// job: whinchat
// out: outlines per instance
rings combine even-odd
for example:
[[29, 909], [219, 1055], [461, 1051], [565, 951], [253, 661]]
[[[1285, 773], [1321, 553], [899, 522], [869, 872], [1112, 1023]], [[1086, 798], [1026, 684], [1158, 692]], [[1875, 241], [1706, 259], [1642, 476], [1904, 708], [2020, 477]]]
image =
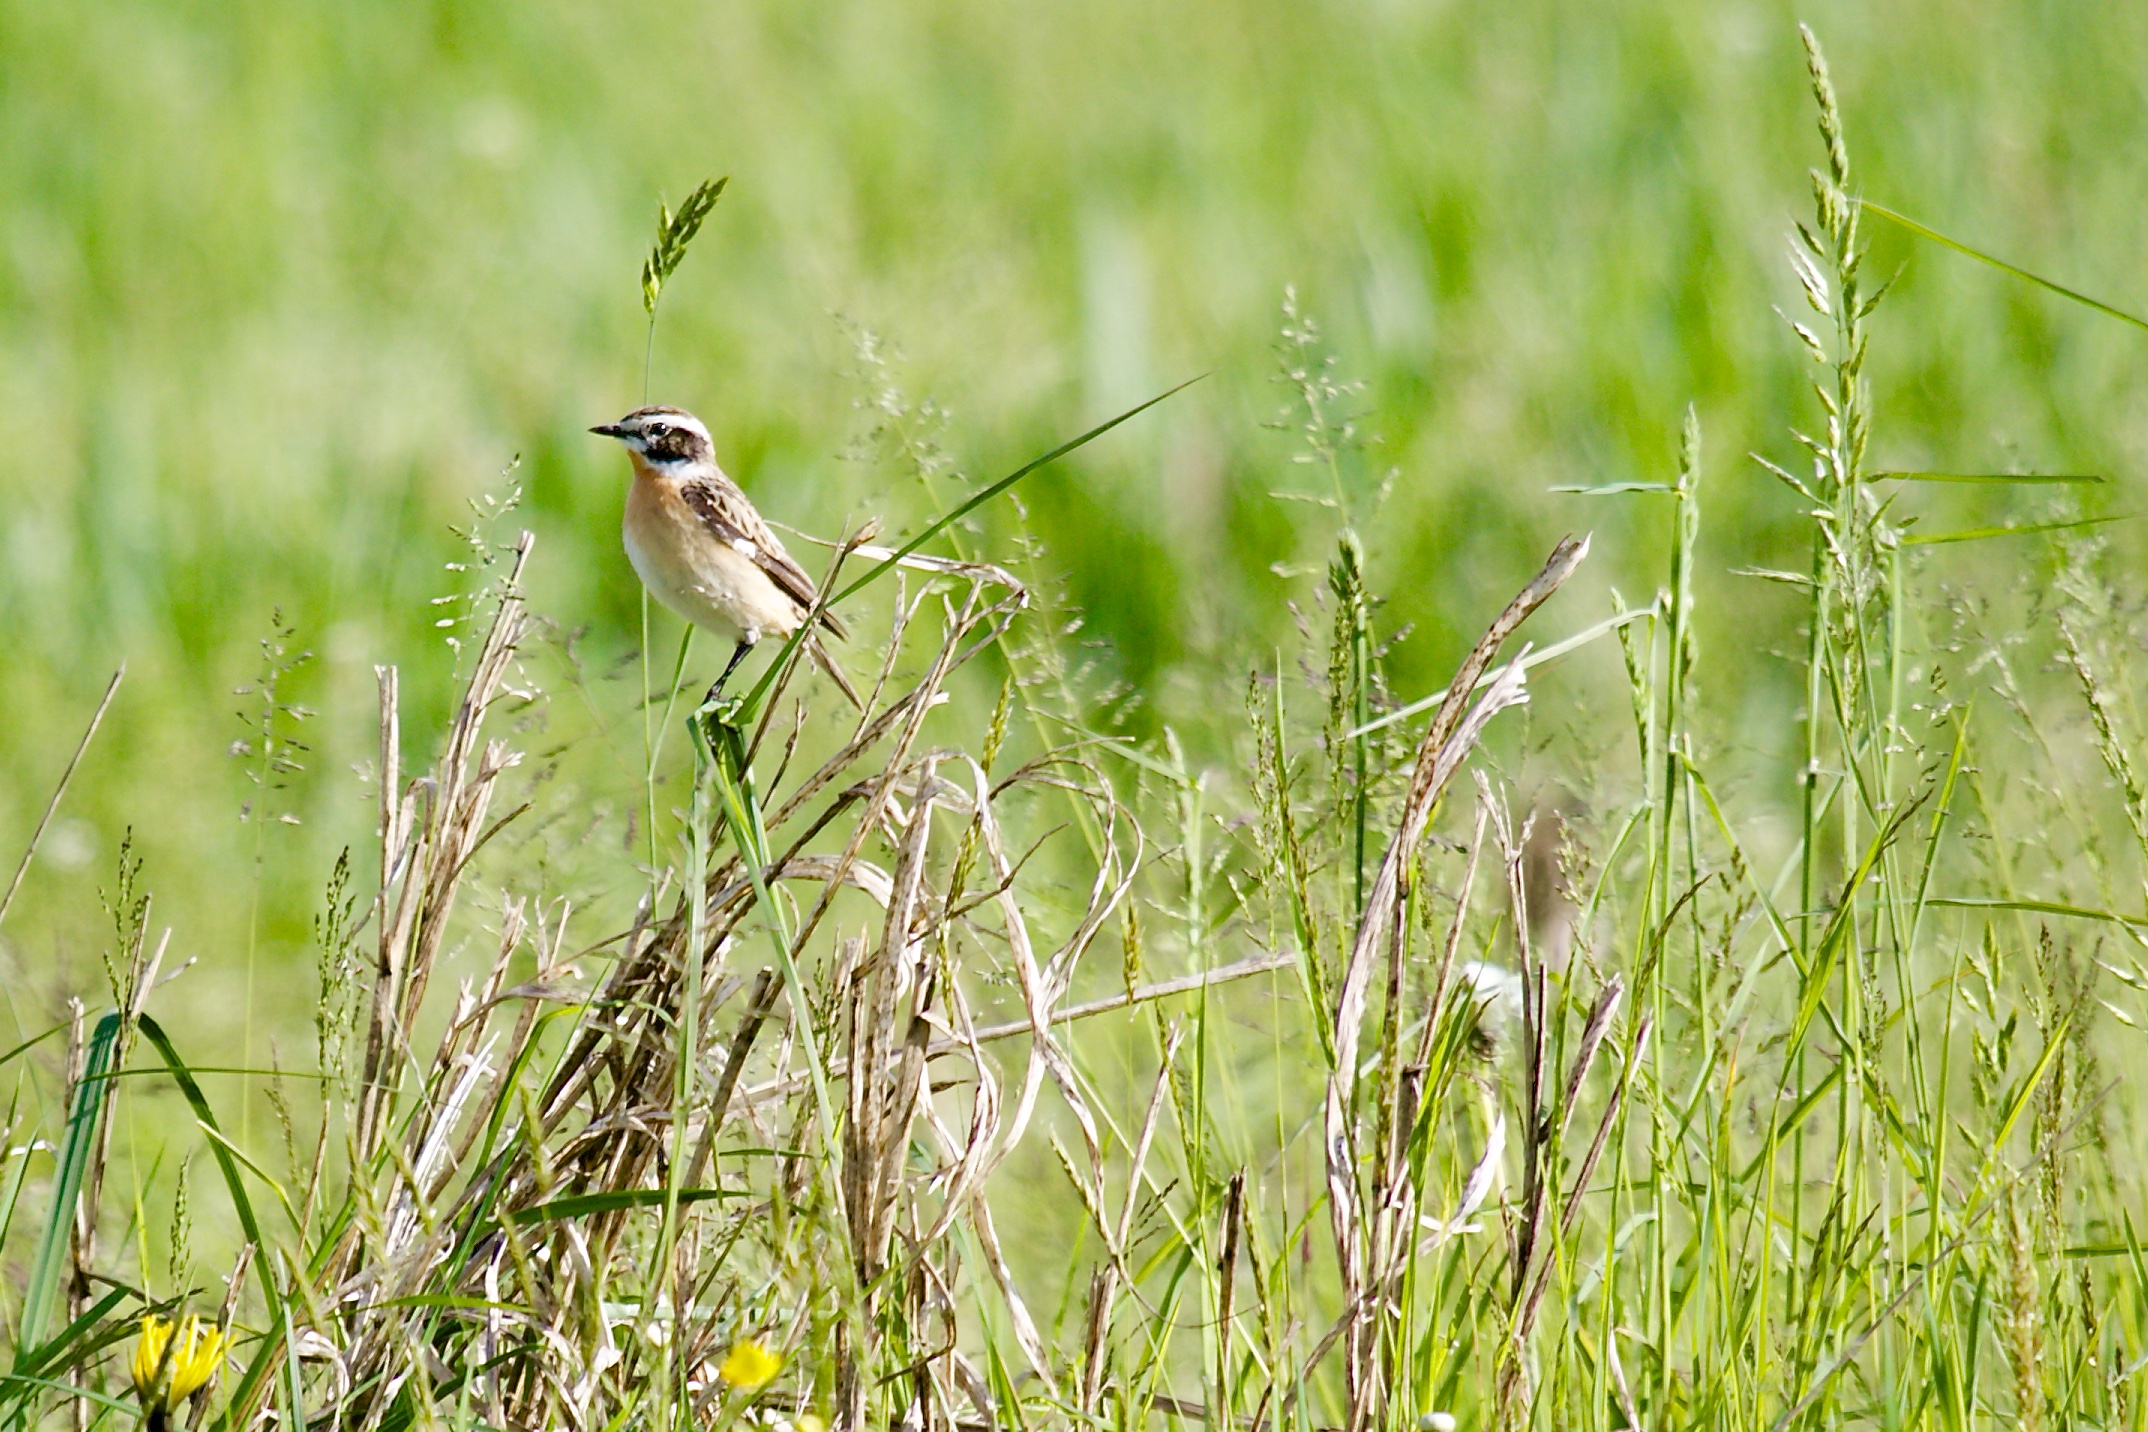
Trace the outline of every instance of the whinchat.
[[[624, 548], [643, 585], [659, 602], [694, 625], [735, 642], [730, 661], [708, 695], [712, 701], [760, 637], [790, 637], [814, 610], [816, 585], [788, 553], [743, 492], [718, 466], [708, 428], [691, 414], [674, 407], [646, 406], [589, 431], [619, 440], [627, 449], [634, 477], [624, 507]], [[815, 634], [805, 640], [807, 651], [855, 706], [863, 703]], [[847, 633], [834, 613], [821, 610], [816, 622], [838, 639]]]

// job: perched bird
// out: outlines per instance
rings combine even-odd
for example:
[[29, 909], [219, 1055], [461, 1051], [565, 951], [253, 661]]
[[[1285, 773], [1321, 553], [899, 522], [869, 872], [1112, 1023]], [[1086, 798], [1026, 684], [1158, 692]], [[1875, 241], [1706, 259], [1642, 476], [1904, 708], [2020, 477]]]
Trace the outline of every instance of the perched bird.
[[[623, 534], [625, 550], [642, 583], [657, 600], [689, 622], [736, 643], [730, 661], [708, 694], [712, 701], [759, 638], [791, 636], [812, 610], [817, 588], [768, 527], [744, 493], [718, 468], [707, 428], [691, 414], [673, 407], [647, 406], [589, 431], [621, 441], [630, 458], [634, 479], [625, 503]], [[806, 649], [856, 707], [863, 702], [815, 634], [807, 636]], [[817, 618], [820, 626], [839, 639], [847, 634], [838, 617], [824, 609]]]

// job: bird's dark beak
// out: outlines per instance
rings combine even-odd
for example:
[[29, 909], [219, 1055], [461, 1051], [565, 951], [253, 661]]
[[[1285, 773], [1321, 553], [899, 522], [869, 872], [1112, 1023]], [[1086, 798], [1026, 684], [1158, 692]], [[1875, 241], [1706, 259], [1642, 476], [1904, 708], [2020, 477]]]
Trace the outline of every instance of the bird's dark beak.
[[624, 439], [628, 434], [628, 429], [622, 425], [617, 423], [592, 426], [589, 430], [591, 433], [616, 439]]

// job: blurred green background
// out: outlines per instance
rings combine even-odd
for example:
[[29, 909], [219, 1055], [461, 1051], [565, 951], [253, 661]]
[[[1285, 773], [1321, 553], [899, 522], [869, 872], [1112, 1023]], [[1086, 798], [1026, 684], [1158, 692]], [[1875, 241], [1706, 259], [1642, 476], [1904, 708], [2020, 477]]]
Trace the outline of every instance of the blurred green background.
[[[1174, 381], [1209, 379], [1021, 490], [1041, 559], [1085, 617], [1097, 674], [1145, 693], [1132, 727], [1182, 726], [1204, 760], [1224, 760], [1242, 681], [1312, 597], [1333, 521], [1270, 495], [1307, 486], [1273, 375], [1285, 284], [1320, 321], [1396, 487], [1367, 536], [1386, 624], [1415, 623], [1388, 670], [1404, 695], [1436, 687], [1464, 639], [1565, 529], [1597, 529], [1592, 616], [1607, 583], [1645, 601], [1661, 572], [1661, 511], [1547, 490], [1667, 475], [1688, 400], [1706, 426], [1709, 565], [1698, 585], [1721, 739], [1771, 749], [1786, 742], [1794, 614], [1784, 589], [1730, 574], [1741, 565], [1803, 566], [1804, 527], [1746, 451], [1791, 460], [1790, 426], [1815, 422], [1806, 362], [1771, 308], [1797, 299], [1783, 244], [1819, 152], [1794, 22], [1811, 21], [1832, 55], [1864, 191], [1940, 228], [2124, 306], [2144, 307], [2148, 9], [2032, 3], [1570, 5], [1483, 0], [610, 4], [0, 1], [0, 833], [10, 868], [111, 669], [130, 675], [0, 943], [16, 1019], [39, 1028], [65, 990], [93, 989], [119, 840], [130, 825], [175, 951], [228, 971], [247, 934], [256, 847], [239, 716], [276, 608], [315, 659], [291, 678], [310, 750], [273, 807], [301, 821], [266, 843], [262, 949], [296, 1009], [311, 995], [308, 924], [335, 851], [370, 835], [374, 662], [402, 665], [413, 759], [437, 726], [453, 662], [429, 599], [458, 589], [456, 526], [519, 454], [538, 608], [576, 636], [596, 727], [632, 733], [640, 604], [616, 536], [625, 465], [585, 428], [641, 401], [644, 330], [636, 280], [658, 204], [719, 173], [732, 185], [666, 296], [651, 393], [707, 417], [725, 463], [773, 516], [822, 533], [870, 512], [914, 526], [931, 503], [907, 475], [842, 457], [871, 422], [851, 324], [884, 336], [907, 392], [945, 406], [953, 467], [978, 482]], [[2107, 472], [2087, 510], [2128, 511], [2143, 463], [2142, 336], [1895, 232], [1874, 232], [1873, 268], [1903, 274], [1875, 336], [1876, 467]], [[1958, 489], [1913, 498], [1938, 523], [2023, 509], [2019, 491]], [[203, 1038], [238, 1021], [222, 975], [194, 996]], [[634, 808], [636, 743], [603, 799]], [[1014, 511], [998, 508], [980, 540], [1005, 551]]]

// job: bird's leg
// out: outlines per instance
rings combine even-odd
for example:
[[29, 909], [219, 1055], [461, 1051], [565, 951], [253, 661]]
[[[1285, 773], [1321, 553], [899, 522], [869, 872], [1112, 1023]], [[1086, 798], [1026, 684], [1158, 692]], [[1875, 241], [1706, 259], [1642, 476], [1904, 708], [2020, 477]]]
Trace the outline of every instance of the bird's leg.
[[724, 670], [708, 691], [702, 703], [687, 719], [689, 731], [695, 733], [707, 748], [712, 759], [719, 759], [717, 727], [728, 728], [736, 738], [735, 722], [739, 716], [741, 703], [735, 698], [725, 700], [722, 694], [724, 685], [749, 653], [753, 644], [751, 640], [739, 640]]
[[721, 674], [709, 690], [702, 704], [705, 708], [714, 706], [721, 694], [725, 684], [751, 650], [753, 643], [742, 640], [737, 643], [729, 661]]

